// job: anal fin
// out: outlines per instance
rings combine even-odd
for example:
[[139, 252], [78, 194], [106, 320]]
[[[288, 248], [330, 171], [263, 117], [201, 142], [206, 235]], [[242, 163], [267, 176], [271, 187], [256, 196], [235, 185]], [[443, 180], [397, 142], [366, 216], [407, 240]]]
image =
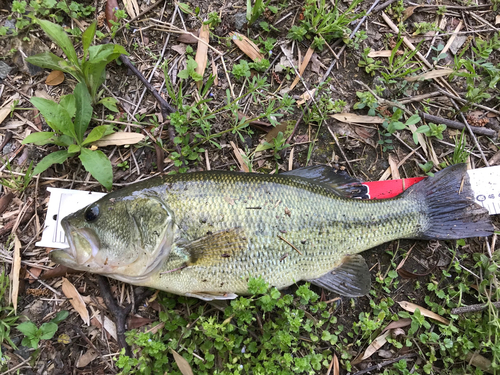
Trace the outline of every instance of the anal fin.
[[200, 292], [189, 292], [191, 293], [186, 293], [185, 296], [190, 297], [192, 297], [200, 299], [204, 301], [223, 300], [230, 300], [234, 299], [238, 297], [238, 295], [233, 293], [222, 293]]
[[347, 297], [358, 297], [366, 295], [369, 291], [371, 286], [371, 282], [369, 269], [365, 261], [361, 255], [345, 256], [342, 262], [342, 264], [331, 271], [316, 279], [306, 280], [313, 284]]

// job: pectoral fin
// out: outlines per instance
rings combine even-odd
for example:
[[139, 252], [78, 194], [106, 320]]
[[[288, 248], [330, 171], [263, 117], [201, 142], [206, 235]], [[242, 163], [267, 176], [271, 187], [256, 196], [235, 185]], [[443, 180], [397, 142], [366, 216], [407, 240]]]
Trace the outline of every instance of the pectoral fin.
[[359, 297], [365, 295], [369, 292], [371, 284], [369, 268], [361, 255], [354, 255], [352, 256], [346, 256], [343, 260], [342, 264], [338, 267], [316, 279], [308, 280], [310, 282], [315, 285], [319, 286], [336, 293], [349, 297]]
[[220, 293], [198, 292], [192, 292], [190, 293], [186, 293], [184, 296], [197, 298], [205, 301], [222, 300], [230, 300], [234, 299], [238, 297], [238, 295], [233, 293]]
[[211, 266], [231, 259], [247, 249], [248, 244], [248, 240], [241, 228], [234, 228], [229, 230], [225, 230], [209, 234], [185, 245], [184, 250], [187, 254], [189, 258], [187, 266]]

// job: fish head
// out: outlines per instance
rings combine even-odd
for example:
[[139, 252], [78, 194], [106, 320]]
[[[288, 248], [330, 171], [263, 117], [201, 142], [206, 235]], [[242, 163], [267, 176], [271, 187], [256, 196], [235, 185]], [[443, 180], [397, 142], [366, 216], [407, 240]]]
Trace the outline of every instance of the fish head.
[[157, 269], [168, 255], [172, 246], [174, 234], [174, 217], [171, 211], [157, 195], [140, 193], [122, 197], [112, 192], [88, 206], [62, 219], [62, 223], [69, 245], [66, 249], [54, 250], [50, 253], [51, 259], [55, 262], [73, 269], [107, 275], [128, 282], [140, 281]]

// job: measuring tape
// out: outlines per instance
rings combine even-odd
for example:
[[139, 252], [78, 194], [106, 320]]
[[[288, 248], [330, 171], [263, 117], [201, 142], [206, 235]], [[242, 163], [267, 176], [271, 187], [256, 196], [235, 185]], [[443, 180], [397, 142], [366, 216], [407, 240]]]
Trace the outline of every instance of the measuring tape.
[[[100, 193], [68, 189], [48, 188], [51, 194], [48, 206], [45, 222], [45, 228], [43, 232], [41, 241], [36, 243], [37, 246], [55, 248], [64, 248], [68, 247], [64, 231], [61, 225], [61, 219], [70, 214], [94, 202], [106, 194]], [[490, 215], [500, 214], [500, 166], [495, 166], [467, 171], [474, 194], [475, 201], [489, 211]], [[368, 199], [385, 199], [394, 197], [400, 194], [409, 187], [425, 178], [425, 177], [369, 182], [362, 183], [367, 187]]]

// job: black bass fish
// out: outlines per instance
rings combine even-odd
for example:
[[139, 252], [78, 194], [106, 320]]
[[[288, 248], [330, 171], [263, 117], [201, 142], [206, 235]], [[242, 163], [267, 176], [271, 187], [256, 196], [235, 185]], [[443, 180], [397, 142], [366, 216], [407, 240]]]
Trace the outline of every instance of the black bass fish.
[[56, 262], [74, 269], [101, 274], [126, 282], [205, 300], [234, 298], [247, 293], [248, 278], [261, 276], [270, 285], [283, 289], [302, 279], [345, 296], [363, 296], [370, 290], [370, 273], [364, 260], [358, 253], [383, 243], [397, 239], [456, 239], [491, 235], [494, 231], [487, 210], [474, 203], [465, 165], [453, 165], [414, 185], [396, 198], [384, 200], [364, 200], [350, 198], [356, 185], [351, 178], [336, 174], [331, 168], [323, 166], [308, 167], [277, 175], [215, 171], [168, 175], [137, 183], [112, 193], [62, 220], [70, 248], [51, 251], [51, 258]]

